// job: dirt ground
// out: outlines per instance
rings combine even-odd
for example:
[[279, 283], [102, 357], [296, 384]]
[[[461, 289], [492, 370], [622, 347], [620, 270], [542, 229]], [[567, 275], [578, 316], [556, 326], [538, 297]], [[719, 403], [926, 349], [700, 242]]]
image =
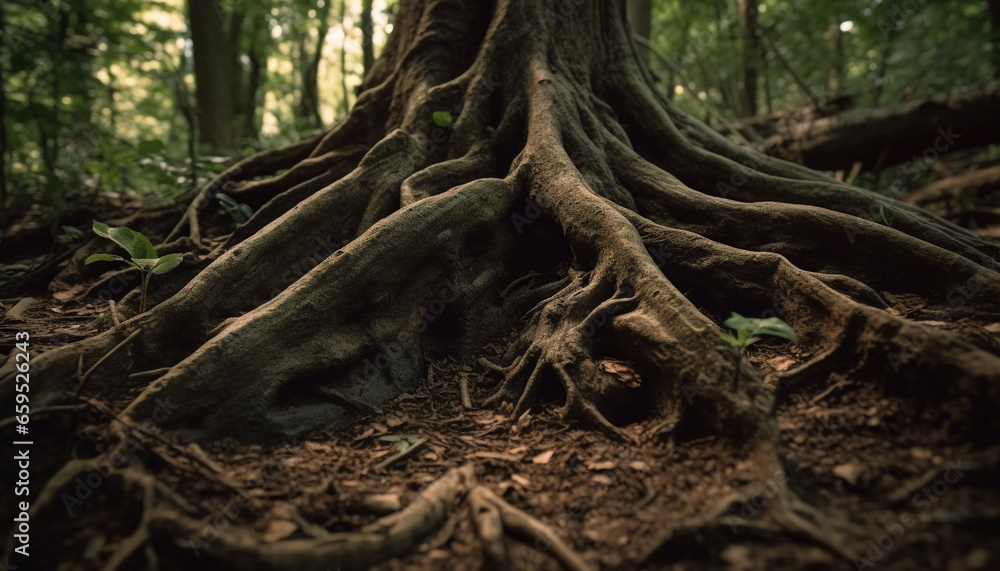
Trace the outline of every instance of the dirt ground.
[[[408, 504], [428, 485], [450, 469], [473, 463], [478, 479], [505, 500], [538, 518], [602, 569], [837, 569], [851, 566], [808, 540], [768, 532], [766, 498], [784, 478], [776, 476], [774, 483], [752, 483], [741, 475], [745, 467], [727, 456], [725, 447], [709, 436], [678, 443], [647, 423], [628, 427], [638, 444], [623, 445], [597, 433], [571, 428], [558, 420], [555, 402], [513, 421], [500, 411], [465, 409], [461, 403], [459, 378], [467, 377], [474, 403], [497, 381], [483, 376], [477, 363], [430, 362], [430, 376], [420, 390], [389, 402], [349, 429], [267, 448], [223, 440], [204, 446], [204, 451], [238, 488], [204, 477], [189, 459], [162, 444], [154, 455], [173, 458], [173, 463], [160, 462], [155, 476], [179, 492], [205, 520], [204, 538], [212, 538], [212, 526], [251, 525], [266, 542], [358, 529]], [[885, 396], [852, 379], [844, 378], [814, 393], [794, 396], [777, 414], [786, 449], [796, 456], [786, 480], [808, 501], [881, 547], [858, 543], [857, 554], [883, 569], [1000, 569], [1000, 496], [996, 445], [958, 441], [941, 423], [942, 411]], [[64, 560], [58, 570], [95, 569], [132, 532], [136, 510], [107, 495], [98, 508], [82, 510], [49, 537], [61, 538]], [[9, 341], [17, 330], [30, 332], [35, 356], [54, 345], [96, 333], [98, 308], [46, 300], [33, 304], [22, 320], [7, 319], [0, 328], [0, 337]], [[484, 556], [466, 510], [458, 509], [443, 528], [408, 556], [387, 560], [378, 569], [480, 569]], [[48, 458], [86, 456], [103, 448], [108, 417], [90, 406], [76, 411], [39, 418], [57, 452]], [[766, 382], [804, 358], [787, 347], [761, 344], [748, 355]], [[515, 569], [559, 569], [542, 542], [507, 540], [511, 563]], [[744, 504], [734, 500], [727, 517], [733, 525], [691, 524], [751, 485], [758, 501]], [[420, 445], [409, 456], [384, 466], [402, 447], [419, 438]], [[214, 568], [206, 560], [188, 557], [184, 568]], [[252, 504], [230, 517], [240, 493]], [[502, 338], [484, 348], [485, 358], [502, 350]], [[132, 400], [124, 394], [119, 402], [106, 403], [114, 411]], [[8, 311], [16, 300], [3, 300]], [[158, 546], [183, 551], [185, 546]]]

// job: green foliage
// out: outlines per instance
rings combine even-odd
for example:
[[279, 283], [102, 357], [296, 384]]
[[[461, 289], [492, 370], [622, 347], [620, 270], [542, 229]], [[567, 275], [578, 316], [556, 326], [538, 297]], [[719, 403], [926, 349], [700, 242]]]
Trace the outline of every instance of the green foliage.
[[68, 246], [78, 241], [83, 237], [83, 233], [78, 228], [71, 226], [62, 226], [63, 233], [56, 237], [56, 242], [63, 246]]
[[450, 113], [445, 111], [437, 111], [433, 113], [433, 120], [436, 125], [443, 128], [450, 128], [452, 124], [452, 117]]
[[766, 335], [796, 341], [797, 337], [791, 326], [784, 321], [776, 317], [764, 318], [747, 318], [733, 311], [730, 317], [723, 322], [725, 326], [736, 331], [735, 335], [727, 332], [720, 335], [720, 339], [733, 349], [737, 358], [733, 383], [733, 390], [737, 387], [741, 371], [740, 359], [745, 348], [760, 340], [760, 336]]
[[733, 311], [730, 317], [723, 324], [736, 332], [735, 336], [731, 333], [724, 333], [719, 337], [735, 350], [740, 351], [759, 340], [761, 335], [773, 336], [793, 341], [797, 340], [797, 336], [791, 327], [784, 321], [776, 317], [764, 318], [747, 318]]
[[100, 261], [118, 261], [128, 263], [141, 272], [143, 278], [139, 313], [143, 313], [146, 308], [146, 302], [149, 279], [153, 275], [163, 274], [175, 268], [182, 262], [183, 254], [175, 253], [158, 257], [152, 244], [143, 234], [125, 227], [112, 227], [93, 220], [93, 230], [97, 235], [111, 240], [123, 248], [129, 254], [130, 259], [111, 254], [102, 253], [90, 255], [85, 261], [85, 265]]
[[217, 196], [220, 203], [220, 213], [228, 214], [238, 226], [246, 223], [253, 216], [253, 211], [250, 206], [244, 203], [240, 203], [231, 197], [220, 192]]

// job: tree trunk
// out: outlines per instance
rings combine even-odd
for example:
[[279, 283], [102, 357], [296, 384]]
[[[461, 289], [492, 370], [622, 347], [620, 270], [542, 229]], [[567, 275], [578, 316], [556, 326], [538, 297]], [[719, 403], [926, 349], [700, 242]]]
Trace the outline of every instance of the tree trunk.
[[360, 27], [362, 34], [362, 50], [364, 75], [366, 78], [374, 63], [374, 47], [373, 36], [374, 32], [373, 25], [373, 0], [362, 0], [362, 9], [360, 17]]
[[[842, 184], [810, 170], [734, 146], [657, 94], [627, 35], [624, 2], [410, 0], [402, 3], [391, 40], [366, 77], [351, 115], [321, 138], [245, 159], [205, 186], [183, 220], [194, 222], [218, 189], [255, 207], [255, 215], [210, 256], [189, 261], [154, 285], [148, 312], [135, 316], [136, 291], [124, 299], [122, 326], [32, 359], [32, 408], [66, 404], [74, 394], [121, 403], [116, 425], [140, 424], [166, 403], [180, 404], [155, 425], [167, 441], [204, 442], [230, 436], [246, 442], [272, 442], [351, 422], [373, 405], [421, 384], [428, 357], [450, 356], [476, 366], [497, 384], [472, 385], [479, 405], [502, 405], [517, 419], [547, 395], [560, 395], [563, 417], [628, 442], [627, 424], [644, 421], [676, 443], [712, 436], [726, 456], [741, 459], [740, 478], [758, 486], [782, 472], [788, 458], [775, 410], [851, 379], [843, 390], [893, 394], [934, 416], [951, 437], [995, 441], [1000, 431], [1000, 349], [983, 325], [1000, 320], [1000, 248], [919, 209]], [[216, 568], [292, 569], [363, 568], [413, 547], [443, 522], [441, 515], [469, 474], [461, 470], [428, 489], [420, 527], [405, 510], [387, 530], [262, 544], [235, 524], [199, 551]], [[814, 483], [795, 481], [768, 496], [762, 537], [804, 538], [847, 563], [866, 533], [826, 515], [799, 496]], [[749, 363], [720, 346], [721, 323], [734, 310], [750, 316], [778, 314], [798, 332], [798, 364], [765, 386]], [[144, 457], [129, 453], [129, 482], [144, 483], [148, 500], [135, 542], [167, 547], [187, 540], [199, 525], [143, 473]], [[654, 522], [671, 530], [653, 544], [629, 547], [651, 553], [700, 536], [716, 554], [732, 539], [723, 512], [711, 510], [689, 521]], [[81, 460], [66, 465], [32, 504], [31, 522], [44, 530], [64, 519], [59, 497], [90, 464]], [[16, 372], [12, 358], [0, 371], [0, 402], [14, 402]], [[479, 358], [484, 344], [509, 339], [498, 363]], [[919, 324], [961, 320], [962, 330]], [[440, 110], [452, 114], [448, 128], [434, 123]], [[756, 492], [742, 486], [733, 501], [750, 500]], [[926, 302], [918, 310], [901, 302], [915, 296]], [[882, 212], [892, 226], [869, 219]]]
[[236, 99], [234, 95], [234, 78], [237, 72], [230, 64], [230, 43], [223, 24], [223, 16], [213, 0], [188, 0], [189, 26], [192, 39], [196, 89], [196, 101], [200, 141], [210, 146], [213, 152], [228, 154], [234, 150], [236, 139]]
[[997, 49], [997, 44], [1000, 43], [1000, 0], [988, 0], [988, 9], [991, 26], [993, 48], [991, 52], [994, 64], [994, 77], [1000, 78], [1000, 49]]
[[347, 82], [346, 45], [346, 39], [348, 31], [344, 23], [346, 12], [346, 4], [347, 0], [341, 0], [340, 5], [339, 19], [343, 37], [340, 50], [340, 69], [342, 96], [340, 100], [343, 112], [345, 116], [349, 114], [350, 110], [350, 102], [349, 91]]
[[844, 57], [843, 56], [843, 33], [840, 28], [839, 18], [835, 16], [831, 18], [828, 30], [831, 59], [827, 80], [827, 99], [832, 99], [839, 96], [843, 74]]
[[[311, 54], [305, 54], [302, 73], [302, 95], [300, 101], [300, 115], [308, 119], [316, 127], [322, 126], [323, 122], [321, 117], [319, 104], [318, 73], [324, 45], [329, 28], [329, 15], [332, 3], [327, 2], [319, 10], [317, 16], [320, 22], [314, 48]], [[306, 41], [301, 44], [303, 50], [305, 50]]]
[[[6, 175], [7, 169], [7, 158], [9, 154], [8, 143], [8, 137], [6, 125], [6, 75], [4, 67], [0, 65], [0, 228], [8, 228], [8, 212], [7, 199], [8, 195]], [[0, 10], [0, 44], [7, 45], [8, 40], [6, 22], [6, 18], [2, 10]]]
[[651, 30], [651, 22], [652, 0], [628, 0], [628, 19], [633, 33], [638, 35], [643, 38], [649, 39]]
[[737, 0], [739, 8], [743, 34], [743, 64], [741, 81], [742, 85], [741, 91], [742, 113], [743, 117], [751, 117], [757, 115], [757, 68], [760, 51], [758, 29], [758, 13], [757, 0]]

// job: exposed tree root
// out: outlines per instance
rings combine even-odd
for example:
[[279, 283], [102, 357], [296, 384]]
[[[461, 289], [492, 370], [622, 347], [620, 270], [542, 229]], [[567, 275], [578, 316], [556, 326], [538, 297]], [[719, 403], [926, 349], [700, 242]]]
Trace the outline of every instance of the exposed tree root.
[[[565, 569], [591, 568], [547, 527], [475, 483], [471, 466], [448, 472], [405, 509], [355, 533], [334, 533], [310, 523], [311, 537], [261, 545], [255, 531], [234, 526], [208, 541], [194, 509], [165, 491], [146, 468], [153, 465], [195, 474], [227, 493], [240, 490], [194, 443], [229, 437], [263, 444], [347, 424], [392, 397], [418, 386], [433, 355], [473, 360], [502, 332], [517, 330], [498, 358], [478, 360], [500, 382], [494, 387], [464, 386], [463, 399], [484, 398], [486, 407], [508, 403], [515, 419], [545, 401], [559, 401], [563, 417], [629, 442], [626, 425], [648, 421], [673, 441], [718, 436], [731, 456], [749, 462], [754, 480], [767, 482], [787, 464], [774, 410], [798, 397], [820, 399], [833, 384], [849, 378], [845, 391], [864, 386], [923, 405], [951, 402], [938, 419], [952, 437], [989, 445], [1000, 437], [1000, 341], [985, 327], [1000, 320], [1000, 247], [914, 207], [830, 180], [823, 175], [739, 148], [691, 118], [656, 93], [634, 55], [618, 3], [575, 3], [570, 17], [555, 2], [415, 0], [403, 4], [386, 54], [369, 74], [353, 113], [323, 137], [240, 161], [201, 189], [167, 241], [196, 250], [186, 276], [152, 293], [152, 310], [137, 316], [135, 292], [119, 303], [120, 326], [32, 361], [32, 406], [62, 410], [80, 398], [114, 403], [116, 445], [102, 457], [121, 452], [126, 428], [143, 434], [147, 454], [132, 453], [115, 482], [144, 505], [139, 525], [104, 565], [121, 570], [142, 556], [190, 557], [194, 552], [232, 568], [283, 569], [361, 568], [410, 550], [439, 528], [466, 493], [486, 558], [499, 569], [510, 563], [503, 534], [546, 542]], [[727, 520], [733, 500], [695, 520], [673, 521], [648, 556], [705, 542], [721, 546], [749, 538], [790, 538], [821, 546], [834, 558], [847, 558], [861, 538], [850, 522], [826, 517], [794, 478], [768, 500], [762, 521], [740, 522], [734, 537]], [[778, 315], [798, 332], [795, 366], [764, 383], [748, 362], [720, 346], [721, 323], [733, 310], [752, 317]], [[220, 190], [258, 207], [254, 217], [213, 252], [199, 242], [201, 211]], [[73, 458], [50, 479], [32, 508], [32, 518], [49, 518], [67, 487], [92, 465]], [[16, 371], [11, 359], [0, 370], [0, 401], [14, 400]], [[432, 114], [446, 109], [455, 120], [449, 129], [435, 127]], [[916, 297], [923, 305], [911, 311], [897, 301]], [[8, 435], [14, 423], [2, 419], [0, 433]], [[157, 431], [140, 429], [152, 417]], [[882, 213], [889, 226], [870, 220]]]

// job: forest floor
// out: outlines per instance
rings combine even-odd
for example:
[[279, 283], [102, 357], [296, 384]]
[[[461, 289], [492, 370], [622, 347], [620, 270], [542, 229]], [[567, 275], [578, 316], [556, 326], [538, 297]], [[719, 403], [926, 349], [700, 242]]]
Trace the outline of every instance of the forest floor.
[[[852, 528], [857, 559], [850, 562], [803, 537], [788, 536], [769, 521], [765, 501], [786, 478], [764, 483], [749, 481], [747, 468], [712, 437], [678, 442], [650, 421], [626, 427], [634, 444], [615, 442], [601, 434], [565, 425], [559, 418], [557, 399], [514, 420], [506, 412], [463, 407], [459, 386], [464, 376], [477, 404], [497, 382], [476, 362], [428, 361], [429, 374], [419, 390], [386, 403], [349, 428], [267, 448], [224, 440], [202, 445], [219, 472], [219, 478], [207, 477], [188, 456], [152, 442], [150, 473], [179, 493], [206, 522], [201, 537], [211, 541], [213, 527], [250, 526], [264, 543], [358, 529], [411, 503], [426, 487], [450, 469], [472, 463], [478, 480], [500, 497], [546, 524], [587, 560], [601, 569], [866, 569], [865, 560], [877, 569], [1000, 569], [1000, 447], [995, 443], [962, 442], [938, 423], [940, 412], [916, 408], [911, 400], [886, 396], [857, 378], [835, 378], [812, 394], [796, 395], [776, 412], [784, 448], [798, 459], [787, 476], [787, 485], [821, 512]], [[49, 291], [0, 301], [0, 366], [12, 350], [16, 331], [29, 332], [33, 359], [48, 349], [99, 333], [96, 319], [108, 309], [78, 300], [75, 292]], [[101, 500], [60, 521], [58, 529], [37, 531], [47, 549], [60, 549], [66, 558], [56, 571], [97, 569], [136, 528], [137, 508], [100, 491]], [[485, 556], [464, 503], [441, 529], [408, 555], [381, 563], [378, 570], [482, 569]], [[90, 456], [106, 447], [110, 418], [95, 406], [83, 405], [46, 425], [62, 432], [46, 436], [55, 470], [59, 459]], [[767, 387], [773, 388], [776, 376], [804, 361], [793, 344], [761, 343], [747, 353]], [[544, 541], [506, 540], [513, 569], [559, 569]], [[157, 545], [161, 569], [214, 569], [206, 557], [194, 558], [191, 546]], [[898, 299], [893, 309], [905, 315], [920, 310], [921, 299]], [[698, 521], [702, 515], [717, 512], [720, 503], [732, 502], [723, 523]], [[497, 339], [481, 349], [487, 360], [502, 354], [507, 339]], [[112, 395], [102, 403], [118, 412], [136, 395]], [[749, 491], [763, 501], [743, 503], [735, 499]], [[241, 494], [249, 498], [249, 506], [232, 511]], [[413, 442], [418, 444], [403, 457], [387, 463]], [[955, 328], [963, 324], [924, 322], [928, 325]], [[990, 333], [1000, 336], [1000, 323]]]

